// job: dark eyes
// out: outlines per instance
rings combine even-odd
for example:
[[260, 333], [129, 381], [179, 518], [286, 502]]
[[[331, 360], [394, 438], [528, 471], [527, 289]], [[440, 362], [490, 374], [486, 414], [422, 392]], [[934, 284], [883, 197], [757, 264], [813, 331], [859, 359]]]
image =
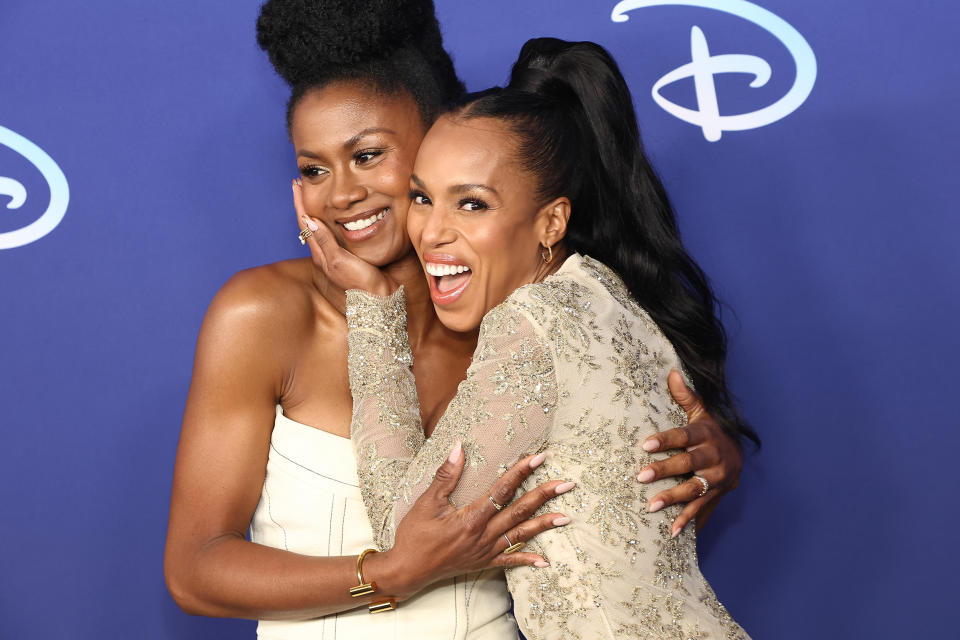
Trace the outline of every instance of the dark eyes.
[[324, 174], [328, 172], [325, 168], [319, 165], [307, 165], [299, 167], [299, 170], [302, 176], [306, 178], [310, 178], [317, 177]]
[[474, 198], [465, 198], [460, 200], [458, 204], [459, 208], [469, 211], [478, 211], [487, 209], [490, 207], [484, 201]]
[[[353, 154], [353, 162], [358, 166], [363, 166], [371, 163], [377, 158], [384, 154], [386, 150], [380, 149], [367, 149]], [[320, 177], [329, 173], [330, 170], [320, 165], [306, 165], [299, 168], [301, 175], [306, 178], [315, 178]]]
[[[457, 203], [458, 208], [469, 212], [480, 211], [489, 209], [489, 205], [482, 200], [475, 198], [463, 198]], [[411, 190], [409, 194], [410, 200], [417, 205], [425, 206], [433, 204], [429, 197], [421, 191], [417, 190]]]
[[383, 154], [385, 150], [379, 149], [372, 149], [359, 152], [353, 155], [354, 161], [357, 165], [363, 165], [373, 161], [375, 159]]
[[410, 190], [409, 197], [412, 202], [417, 205], [427, 205], [432, 204], [428, 196], [422, 192], [415, 190]]

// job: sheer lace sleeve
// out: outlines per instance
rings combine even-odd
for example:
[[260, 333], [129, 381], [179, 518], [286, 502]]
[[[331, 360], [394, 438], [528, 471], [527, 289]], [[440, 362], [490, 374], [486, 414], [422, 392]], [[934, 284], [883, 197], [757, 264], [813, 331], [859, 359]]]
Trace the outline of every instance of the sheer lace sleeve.
[[354, 401], [351, 435], [358, 458], [358, 470], [363, 496], [377, 543], [382, 549], [392, 546], [395, 526], [427, 487], [457, 439], [462, 442], [467, 462], [462, 477], [451, 499], [460, 507], [485, 494], [498, 476], [522, 456], [542, 449], [555, 413], [557, 398], [557, 384], [552, 357], [522, 308], [509, 300], [487, 314], [483, 321], [473, 361], [457, 393], [429, 439], [424, 441], [411, 365], [402, 290], [387, 300], [352, 290], [347, 295], [350, 380]]

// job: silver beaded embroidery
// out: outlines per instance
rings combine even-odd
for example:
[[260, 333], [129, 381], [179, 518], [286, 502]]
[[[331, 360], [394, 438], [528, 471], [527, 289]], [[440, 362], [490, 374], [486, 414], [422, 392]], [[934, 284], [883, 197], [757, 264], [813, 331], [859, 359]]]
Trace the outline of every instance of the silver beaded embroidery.
[[574, 480], [578, 488], [549, 501], [539, 513], [562, 512], [574, 519], [570, 525], [540, 534], [527, 547], [551, 562], [547, 569], [517, 568], [506, 571], [520, 628], [530, 640], [610, 638], [747, 639], [742, 629], [732, 620], [698, 570], [692, 526], [673, 539], [669, 528], [680, 507], [672, 506], [651, 515], [646, 509], [648, 497], [677, 483], [676, 478], [643, 485], [634, 479], [640, 467], [666, 454], [646, 454], [639, 445], [644, 438], [663, 429], [685, 424], [685, 415], [668, 395], [666, 380], [669, 369], [681, 367], [674, 350], [615, 273], [593, 259], [572, 255], [555, 275], [519, 289], [484, 318], [475, 355], [465, 379], [430, 439], [423, 441], [407, 343], [402, 300], [348, 296], [351, 380], [354, 397], [353, 439], [357, 445], [365, 501], [381, 545], [391, 544], [394, 526], [425, 487], [457, 438], [463, 442], [467, 463], [454, 503], [460, 505], [485, 496], [493, 482], [520, 456], [544, 449], [549, 457], [523, 485], [526, 491], [548, 480]]

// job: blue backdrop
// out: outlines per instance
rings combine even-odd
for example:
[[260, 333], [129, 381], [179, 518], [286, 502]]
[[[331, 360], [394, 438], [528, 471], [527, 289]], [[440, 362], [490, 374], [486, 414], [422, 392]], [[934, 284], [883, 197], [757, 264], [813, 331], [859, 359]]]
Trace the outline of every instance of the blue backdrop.
[[[955, 45], [959, 12], [953, 0], [878, 1], [874, 0], [758, 0], [769, 15], [740, 0], [635, 3], [625, 22], [611, 20], [614, 0], [437, 1], [446, 42], [471, 90], [502, 82], [522, 42], [537, 34], [598, 41], [615, 53], [633, 89], [646, 144], [675, 201], [687, 243], [732, 310], [724, 316], [731, 335], [730, 376], [743, 405], [765, 440], [764, 452], [748, 459], [739, 490], [727, 497], [701, 538], [702, 566], [724, 602], [755, 638], [864, 638], [955, 637], [958, 418], [955, 363], [960, 358], [956, 195], [960, 82]], [[5, 453], [0, 470], [0, 638], [253, 638], [253, 623], [187, 617], [177, 609], [163, 587], [162, 556], [173, 462], [197, 331], [208, 300], [233, 271], [302, 254], [288, 198], [296, 164], [283, 127], [286, 90], [254, 43], [258, 0], [170, 0], [146, 3], [3, 0], [0, 13], [0, 415]], [[771, 104], [783, 116], [768, 123]]]

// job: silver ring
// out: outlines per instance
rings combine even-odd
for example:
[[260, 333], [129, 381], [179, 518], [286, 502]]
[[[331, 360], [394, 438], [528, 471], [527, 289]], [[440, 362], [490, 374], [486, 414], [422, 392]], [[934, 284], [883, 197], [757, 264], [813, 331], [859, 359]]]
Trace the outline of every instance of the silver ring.
[[525, 546], [524, 542], [511, 543], [505, 532], [503, 535], [509, 546], [502, 552], [504, 555], [508, 554], [513, 553], [521, 549]]
[[505, 506], [500, 504], [495, 501], [493, 497], [488, 495], [488, 497], [490, 501], [496, 509], [497, 511], [501, 511]]
[[692, 478], [698, 480], [702, 483], [703, 487], [698, 497], [704, 496], [708, 491], [710, 487], [709, 482], [705, 478], [700, 475], [695, 474]]

